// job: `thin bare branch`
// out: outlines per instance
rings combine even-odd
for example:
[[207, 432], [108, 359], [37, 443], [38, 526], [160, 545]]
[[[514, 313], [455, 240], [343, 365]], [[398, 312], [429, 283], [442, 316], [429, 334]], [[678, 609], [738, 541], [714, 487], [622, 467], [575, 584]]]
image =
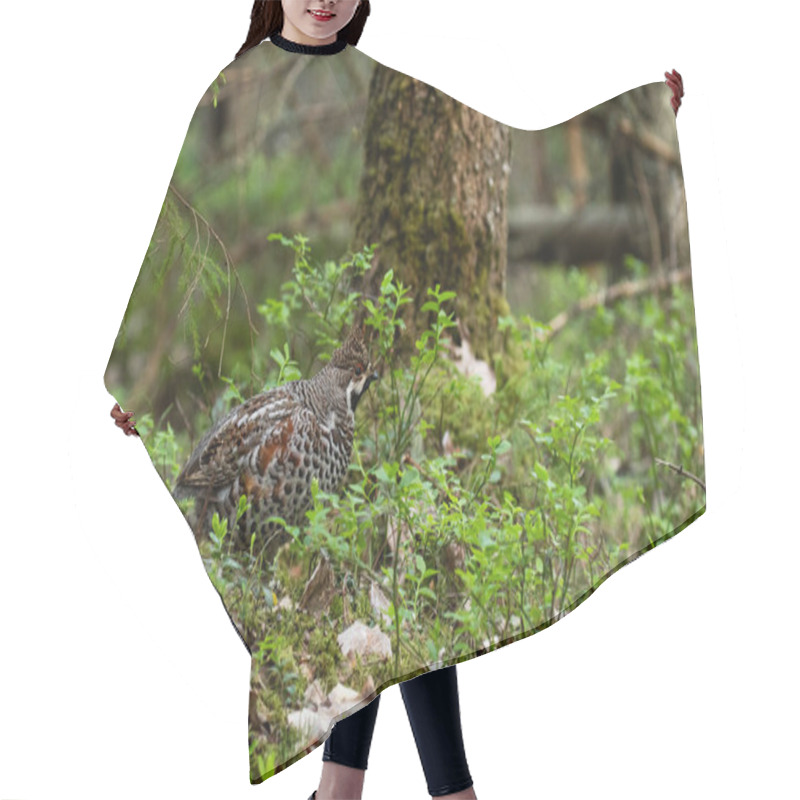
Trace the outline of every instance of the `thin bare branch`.
[[593, 295], [581, 299], [569, 309], [561, 312], [549, 322], [549, 330], [542, 331], [537, 335], [540, 340], [552, 339], [571, 321], [576, 317], [601, 305], [607, 305], [621, 299], [633, 297], [644, 293], [662, 291], [673, 285], [691, 280], [691, 268], [685, 268], [663, 275], [659, 275], [646, 279], [625, 281], [619, 282]]
[[[227, 328], [231, 307], [231, 272], [235, 277], [236, 281], [242, 291], [250, 336], [252, 353], [254, 344], [253, 334], [258, 332], [252, 320], [246, 292], [238, 273], [225, 244], [208, 221], [189, 201], [185, 199], [172, 182], [169, 185], [169, 189], [190, 212], [197, 227], [197, 219], [201, 220], [206, 229], [207, 233], [211, 235], [221, 248], [225, 259], [227, 275], [227, 299], [218, 371], [218, 376], [222, 375], [222, 366]], [[184, 313], [191, 297], [199, 281], [202, 270], [201, 266], [188, 287], [183, 304], [179, 312], [178, 317]]]
[[693, 481], [705, 491], [707, 490], [704, 482], [696, 476], [683, 468], [682, 466], [676, 465], [656, 457], [655, 460], [657, 464], [667, 467], [676, 472], [678, 475], [686, 477]]

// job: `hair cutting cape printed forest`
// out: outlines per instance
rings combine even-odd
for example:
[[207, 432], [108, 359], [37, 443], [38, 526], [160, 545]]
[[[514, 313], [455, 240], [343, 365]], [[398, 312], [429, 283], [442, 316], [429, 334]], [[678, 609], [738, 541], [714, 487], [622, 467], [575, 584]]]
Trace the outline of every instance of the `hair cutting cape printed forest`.
[[686, 207], [671, 90], [661, 81], [639, 87], [544, 131], [527, 131], [504, 125], [423, 82], [384, 66], [351, 46], [331, 56], [289, 52], [266, 40], [227, 66], [200, 100], [186, 137], [105, 374], [106, 386], [126, 411], [134, 411], [142, 443], [193, 532], [203, 563], [252, 659], [249, 719], [251, 782], [259, 783], [322, 744], [337, 720], [355, 712], [390, 685], [483, 654], [544, 629], [577, 606], [617, 569], [679, 532], [706, 510], [700, 392]]

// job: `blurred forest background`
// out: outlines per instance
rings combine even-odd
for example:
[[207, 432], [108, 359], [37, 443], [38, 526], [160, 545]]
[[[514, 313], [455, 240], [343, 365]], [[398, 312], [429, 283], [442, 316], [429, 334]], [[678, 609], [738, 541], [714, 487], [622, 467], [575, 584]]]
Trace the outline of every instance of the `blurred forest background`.
[[[291, 273], [293, 254], [266, 240], [271, 232], [304, 233], [318, 257], [336, 257], [362, 246], [354, 231], [371, 233], [387, 248], [387, 213], [378, 216], [358, 191], [364, 168], [364, 128], [371, 120], [401, 122], [423, 140], [425, 123], [447, 134], [425, 155], [413, 153], [418, 174], [435, 174], [440, 152], [452, 149], [455, 117], [461, 103], [434, 114], [420, 105], [416, 118], [402, 119], [390, 108], [402, 93], [427, 87], [367, 58], [345, 60], [343, 70], [310, 69], [310, 60], [269, 62], [257, 49], [236, 71], [234, 88], [223, 73], [199, 102], [146, 257], [124, 325], [125, 356], [110, 361], [108, 379], [132, 409], [145, 399], [159, 417], [172, 402], [176, 387], [199, 362], [218, 368], [222, 337], [213, 335], [166, 352], [177, 320], [167, 300], [183, 274], [195, 273], [185, 305], [208, 302], [214, 315], [221, 318], [219, 287], [233, 268], [246, 277], [248, 294], [257, 300], [274, 294]], [[509, 135], [497, 183], [507, 174], [507, 190], [493, 243], [508, 254], [495, 268], [503, 272], [509, 309], [561, 327], [581, 297], [590, 303], [604, 300], [597, 292], [618, 284], [610, 299], [664, 289], [665, 283], [690, 282], [687, 218], [675, 125], [665, 84], [645, 85], [544, 131], [527, 131], [500, 125], [475, 111], [467, 122], [476, 130], [483, 122]], [[418, 199], [422, 181], [408, 185], [393, 177], [408, 201], [391, 222], [404, 232], [402, 265], [388, 264], [399, 278], [415, 283], [420, 273], [441, 281], [443, 287], [470, 291], [462, 275], [455, 274], [460, 286], [452, 286], [458, 250], [452, 236], [438, 235], [444, 255], [431, 276], [431, 264], [412, 264], [410, 206]], [[245, 286], [236, 279], [232, 306], [259, 330], [230, 330], [224, 346], [233, 348], [232, 363], [255, 365], [242, 349], [270, 338], [238, 294]], [[474, 170], [465, 147], [454, 167], [466, 175]], [[386, 194], [387, 187], [372, 179], [370, 195]], [[447, 197], [441, 186], [425, 187], [427, 194]], [[375, 77], [383, 79], [370, 98], [369, 83]], [[279, 86], [268, 103], [264, 86]], [[135, 299], [149, 290], [153, 303]], [[472, 348], [486, 358], [486, 345]], [[422, 251], [429, 252], [433, 243], [423, 240]], [[485, 181], [486, 163], [476, 170]]]

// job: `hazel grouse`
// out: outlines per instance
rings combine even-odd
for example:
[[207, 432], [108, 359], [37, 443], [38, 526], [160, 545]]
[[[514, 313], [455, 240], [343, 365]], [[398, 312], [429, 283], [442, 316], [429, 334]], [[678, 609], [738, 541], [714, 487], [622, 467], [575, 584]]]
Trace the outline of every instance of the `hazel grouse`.
[[[360, 399], [378, 376], [373, 370], [360, 327], [354, 326], [343, 344], [333, 352], [329, 362], [311, 378], [292, 381], [254, 396], [228, 413], [202, 438], [177, 479], [173, 492], [174, 498], [195, 497], [194, 529], [197, 537], [210, 530], [212, 514], [217, 511], [221, 519], [228, 519], [228, 530], [235, 532], [235, 542], [248, 549], [255, 533], [254, 553], [264, 550], [270, 556], [288, 536], [280, 523], [267, 521], [270, 516], [282, 517], [289, 525], [299, 525], [311, 503], [311, 479], [317, 478], [320, 490], [336, 493], [344, 478], [351, 459], [354, 431], [354, 413]], [[250, 507], [236, 526], [236, 514], [241, 494], [246, 496]]]

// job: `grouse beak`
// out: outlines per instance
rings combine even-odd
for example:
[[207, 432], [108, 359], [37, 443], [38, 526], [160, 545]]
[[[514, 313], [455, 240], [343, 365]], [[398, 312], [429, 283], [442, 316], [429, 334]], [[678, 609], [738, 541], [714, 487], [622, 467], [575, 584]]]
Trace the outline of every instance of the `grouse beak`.
[[351, 409], [354, 413], [359, 400], [364, 396], [370, 384], [379, 378], [377, 371], [372, 372], [361, 379], [360, 389], [357, 385], [352, 385], [352, 389], [348, 388], [348, 395]]
[[365, 382], [363, 391], [366, 391], [370, 384], [375, 381], [379, 379], [379, 375], [377, 371], [373, 371], [370, 375], [368, 375]]

